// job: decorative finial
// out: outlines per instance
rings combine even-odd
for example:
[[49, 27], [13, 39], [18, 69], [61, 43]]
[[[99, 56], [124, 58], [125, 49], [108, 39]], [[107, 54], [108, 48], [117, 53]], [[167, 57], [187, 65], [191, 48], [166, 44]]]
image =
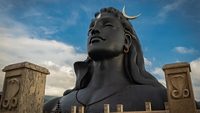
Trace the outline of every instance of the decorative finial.
[[122, 12], [123, 16], [128, 19], [133, 20], [131, 19], [135, 19], [141, 15], [142, 14], [139, 14], [135, 16], [128, 16], [125, 12], [125, 0], [123, 0], [124, 2], [124, 6]]

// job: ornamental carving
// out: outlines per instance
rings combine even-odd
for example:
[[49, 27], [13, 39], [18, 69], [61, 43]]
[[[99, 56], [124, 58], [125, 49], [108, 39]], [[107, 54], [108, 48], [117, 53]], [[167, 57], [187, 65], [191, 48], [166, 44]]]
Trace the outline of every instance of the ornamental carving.
[[7, 78], [6, 86], [6, 90], [4, 94], [4, 96], [2, 100], [2, 107], [5, 109], [12, 110], [12, 108], [16, 108], [18, 103], [18, 98], [16, 97], [19, 91], [20, 87], [20, 83], [18, 79], [17, 78], [13, 78], [9, 79]]
[[172, 88], [171, 92], [171, 96], [176, 99], [184, 98], [188, 98], [190, 94], [188, 87], [188, 85], [186, 79], [186, 75], [184, 74], [179, 74], [175, 75], [172, 75], [170, 78], [170, 80]]

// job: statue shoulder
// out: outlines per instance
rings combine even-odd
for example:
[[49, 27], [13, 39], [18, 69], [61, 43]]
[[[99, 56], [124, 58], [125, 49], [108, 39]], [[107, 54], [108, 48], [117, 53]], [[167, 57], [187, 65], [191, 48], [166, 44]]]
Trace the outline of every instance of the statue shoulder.
[[[144, 107], [144, 103], [147, 102], [151, 102], [152, 104], [153, 109], [164, 109], [164, 103], [167, 102], [167, 93], [165, 88], [150, 86], [152, 85], [131, 85], [123, 95], [127, 95], [125, 96], [129, 98], [129, 102], [131, 99], [132, 105], [133, 107], [134, 105], [136, 109], [138, 106], [138, 110], [140, 107]], [[137, 103], [137, 105], [134, 104]]]
[[165, 92], [166, 90], [166, 88], [151, 86], [153, 85], [130, 85], [129, 87], [128, 85], [128, 90], [136, 91], [141, 92]]
[[164, 88], [159, 87], [155, 87], [150, 85], [130, 85], [126, 90], [125, 92], [130, 94], [128, 95], [133, 95], [143, 98], [143, 97], [146, 98], [152, 98], [156, 97], [154, 98], [159, 98], [163, 100], [163, 101], [167, 101], [167, 92], [166, 88], [162, 87]]

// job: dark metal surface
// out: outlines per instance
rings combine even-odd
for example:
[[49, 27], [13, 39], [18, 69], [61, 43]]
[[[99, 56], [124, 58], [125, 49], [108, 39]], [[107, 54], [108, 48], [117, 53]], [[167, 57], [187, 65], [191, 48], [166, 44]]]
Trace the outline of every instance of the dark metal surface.
[[[125, 18], [121, 12], [114, 8], [104, 8], [99, 12], [95, 15], [95, 19], [93, 19], [89, 28], [88, 35], [88, 57], [85, 61], [77, 62], [74, 65], [76, 76], [77, 76], [75, 88], [71, 90], [67, 90], [64, 94], [64, 96], [60, 98], [59, 102], [62, 113], [71, 112], [71, 106], [85, 106], [85, 113], [98, 113], [103, 112], [103, 104], [110, 104], [111, 111], [114, 110], [117, 104], [123, 104], [125, 111], [145, 111], [145, 102], [149, 100], [152, 104], [152, 109], [155, 110], [155, 109], [159, 110], [164, 109], [164, 102], [167, 101], [166, 90], [152, 75], [145, 70], [144, 63], [143, 55], [139, 41], [139, 40], [129, 21]], [[53, 108], [48, 106], [56, 106], [56, 102], [49, 102], [44, 106], [44, 110], [47, 112], [51, 111]]]

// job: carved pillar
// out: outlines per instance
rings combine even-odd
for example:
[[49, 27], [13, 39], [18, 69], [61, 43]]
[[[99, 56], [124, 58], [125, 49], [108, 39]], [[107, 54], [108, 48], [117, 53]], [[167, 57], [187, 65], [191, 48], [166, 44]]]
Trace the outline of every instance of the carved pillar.
[[25, 62], [21, 63], [15, 64], [7, 66], [2, 70], [6, 73], [4, 81], [3, 92], [2, 98], [0, 104], [0, 113], [42, 113], [42, 111], [44, 100], [45, 87], [46, 79], [46, 75], [50, 72], [45, 68], [28, 62]]
[[170, 113], [194, 113], [196, 112], [196, 108], [192, 86], [190, 75], [190, 70], [191, 72], [190, 65], [187, 63], [177, 63], [173, 64], [168, 64], [163, 67], [163, 69], [165, 73], [166, 81], [168, 92], [168, 101]]

